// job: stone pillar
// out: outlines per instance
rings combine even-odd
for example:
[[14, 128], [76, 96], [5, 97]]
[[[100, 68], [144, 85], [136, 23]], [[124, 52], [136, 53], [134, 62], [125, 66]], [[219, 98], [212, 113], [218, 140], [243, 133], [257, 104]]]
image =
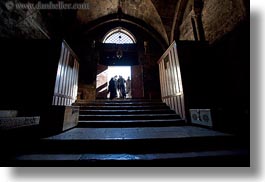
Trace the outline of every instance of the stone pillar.
[[195, 38], [197, 35], [198, 40], [201, 41], [205, 41], [205, 36], [204, 29], [202, 21], [202, 11], [204, 4], [202, 0], [195, 0], [194, 2], [193, 13], [194, 11], [193, 16], [194, 17], [192, 17], [194, 21], [196, 32]]

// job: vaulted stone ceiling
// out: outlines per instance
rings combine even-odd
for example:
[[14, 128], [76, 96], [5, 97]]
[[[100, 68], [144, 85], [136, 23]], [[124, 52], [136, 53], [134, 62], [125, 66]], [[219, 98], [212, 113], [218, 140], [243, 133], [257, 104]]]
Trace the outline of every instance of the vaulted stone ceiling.
[[[168, 35], [165, 28], [163, 24], [163, 22], [156, 8], [160, 8], [160, 6], [158, 2], [157, 1], [155, 5], [151, 0], [121, 0], [120, 2], [121, 4], [122, 12], [127, 15], [140, 19], [144, 21], [148, 24], [152, 26], [164, 39], [167, 43], [168, 41]], [[118, 8], [119, 4], [119, 0], [102, 0], [98, 1], [92, 0], [86, 0], [84, 1], [90, 4], [90, 10], [79, 10], [77, 14], [77, 19], [81, 21], [83, 23], [88, 23], [88, 22], [107, 15], [117, 13]], [[160, 4], [164, 4], [168, 2], [162, 1], [160, 0]], [[167, 6], [171, 6], [173, 4], [167, 4]], [[168, 20], [170, 15], [168, 15], [167, 20]], [[166, 11], [166, 5], [164, 5], [165, 9]], [[169, 22], [164, 21], [167, 23]], [[173, 1], [175, 0], [170, 0]], [[171, 19], [173, 18], [172, 16]]]
[[[169, 42], [175, 13], [178, 0], [120, 0], [122, 11], [125, 14], [144, 21], [156, 30], [163, 38], [168, 44]], [[1, 14], [1, 21], [2, 27], [13, 29], [14, 33], [20, 32], [19, 35], [32, 34], [24, 37], [30, 37], [34, 38], [38, 37], [43, 38], [46, 36], [40, 36], [36, 29], [41, 28], [41, 32], [47, 30], [47, 35], [49, 35], [49, 30], [52, 32], [55, 29], [50, 29], [45, 26], [47, 26], [42, 19], [47, 19], [56, 17], [54, 11], [42, 11], [42, 17], [39, 16], [39, 11], [35, 10], [34, 12], [30, 11], [22, 10], [11, 10], [6, 8], [6, 2], [9, 1], [1, 2], [0, 10]], [[78, 10], [77, 12], [69, 11], [68, 15], [69, 14], [76, 16], [74, 20], [72, 18], [68, 20], [64, 19], [64, 28], [67, 28], [67, 25], [76, 25], [76, 23], [81, 24], [85, 24], [102, 17], [113, 14], [117, 13], [118, 8], [119, 4], [119, 0], [84, 0], [84, 3], [89, 3], [89, 9], [85, 10]], [[0, 34], [1, 32], [1, 37], [6, 37], [11, 36], [11, 32], [6, 29], [2, 28]], [[55, 18], [55, 19], [60, 21], [65, 17], [67, 10], [63, 13], [63, 18]], [[61, 26], [62, 22], [57, 22], [55, 26], [59, 25]], [[66, 1], [75, 2], [77, 1], [71, 0]], [[34, 23], [35, 28], [32, 27]], [[29, 13], [32, 16], [28, 16]]]
[[156, 8], [164, 26], [167, 33], [167, 36], [169, 40], [171, 39], [172, 29], [174, 32], [175, 28], [174, 25], [176, 20], [175, 18], [177, 15], [177, 6], [180, 1], [178, 0], [162, 0], [164, 1], [158, 0], [152, 0], [152, 2]]
[[[205, 31], [205, 40], [211, 43], [223, 36], [227, 32], [232, 30], [237, 23], [245, 19], [248, 15], [247, 11], [249, 6], [247, 0], [160, 0], [64, 0], [65, 3], [85, 3], [89, 4], [89, 8], [84, 10], [54, 10], [22, 9], [10, 8], [10, 1], [13, 5], [19, 2], [28, 2], [32, 3], [43, 2], [51, 2], [48, 0], [0, 0], [0, 38], [4, 38], [41, 39], [57, 37], [62, 38], [73, 37], [87, 28], [90, 23], [109, 17], [117, 20], [118, 6], [120, 5], [123, 15], [127, 18], [133, 18], [134, 24], [144, 29], [148, 26], [148, 30], [152, 29], [151, 33], [155, 32], [155, 36], [163, 40], [164, 45], [169, 44], [174, 40], [195, 40], [194, 29], [199, 27], [192, 27], [191, 19], [195, 17], [194, 11], [197, 12], [197, 7], [201, 8], [201, 15], [202, 26]], [[63, 0], [53, 0], [54, 3], [58, 2]], [[202, 7], [199, 6], [204, 3]]]

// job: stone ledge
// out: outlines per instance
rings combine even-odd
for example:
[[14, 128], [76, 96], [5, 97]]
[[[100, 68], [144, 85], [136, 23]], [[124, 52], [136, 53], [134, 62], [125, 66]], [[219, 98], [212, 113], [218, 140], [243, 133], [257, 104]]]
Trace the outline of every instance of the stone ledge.
[[21, 117], [5, 118], [0, 118], [0, 131], [3, 130], [9, 130], [24, 127], [36, 125], [38, 125], [40, 120], [40, 117], [36, 116], [34, 117]]
[[18, 113], [18, 111], [16, 110], [0, 110], [0, 118], [5, 118], [16, 117]]

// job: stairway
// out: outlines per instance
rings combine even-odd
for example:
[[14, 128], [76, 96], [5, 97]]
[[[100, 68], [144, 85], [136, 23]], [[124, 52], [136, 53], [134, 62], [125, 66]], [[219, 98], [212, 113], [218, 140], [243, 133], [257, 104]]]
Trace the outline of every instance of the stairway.
[[189, 125], [167, 106], [159, 100], [116, 100], [112, 101], [104, 100], [100, 100], [88, 103], [79, 103], [80, 108], [79, 123], [77, 127], [57, 135], [44, 138], [23, 150], [20, 154], [15, 156], [14, 163], [21, 166], [122, 166], [249, 166], [249, 152], [246, 146], [235, 136], [196, 126]]
[[180, 118], [174, 111], [170, 110], [168, 106], [160, 101], [156, 100], [152, 101], [140, 100], [136, 101], [132, 100], [118, 101], [99, 101], [93, 102], [88, 105], [84, 105], [80, 107], [79, 127], [118, 127], [122, 128], [125, 127], [137, 127], [168, 126], [177, 126], [185, 124], [185, 121]]

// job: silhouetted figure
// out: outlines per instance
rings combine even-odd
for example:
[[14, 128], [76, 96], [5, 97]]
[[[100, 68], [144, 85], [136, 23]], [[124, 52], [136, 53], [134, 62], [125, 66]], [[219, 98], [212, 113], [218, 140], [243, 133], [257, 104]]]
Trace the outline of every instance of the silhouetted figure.
[[117, 87], [115, 81], [116, 83], [115, 78], [114, 76], [109, 82], [108, 91], [109, 94], [110, 92], [110, 99], [116, 98], [117, 96]]
[[131, 98], [131, 80], [129, 76], [128, 79], [126, 81], [126, 90], [127, 98]]
[[118, 87], [118, 76], [116, 76], [118, 75], [114, 76], [114, 79], [116, 91], [116, 96], [118, 91], [118, 89], [117, 91]]
[[125, 86], [126, 81], [125, 80], [122, 76], [119, 76], [119, 78], [117, 82], [118, 84], [118, 91], [120, 98], [125, 98], [126, 97]]

